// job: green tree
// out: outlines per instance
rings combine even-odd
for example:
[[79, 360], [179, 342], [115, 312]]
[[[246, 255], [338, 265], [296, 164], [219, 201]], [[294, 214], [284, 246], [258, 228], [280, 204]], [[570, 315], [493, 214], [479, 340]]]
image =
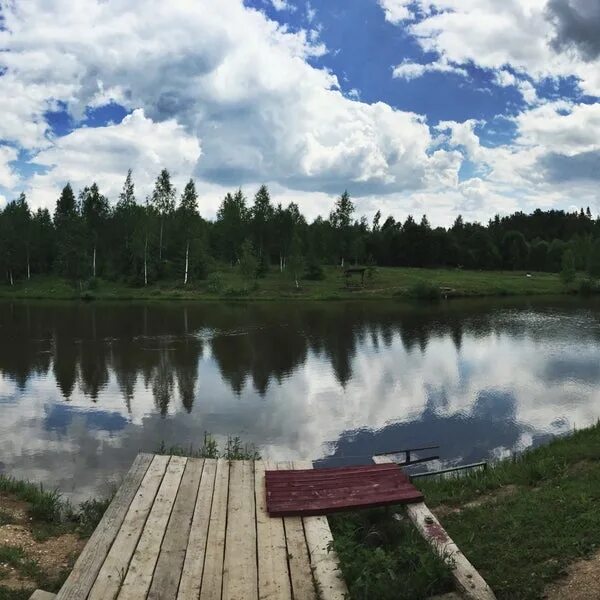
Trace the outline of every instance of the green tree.
[[79, 208], [72, 189], [68, 182], [63, 189], [57, 202], [54, 214], [54, 224], [56, 232], [56, 262], [58, 273], [73, 279], [81, 275], [83, 248], [83, 230]]
[[240, 272], [243, 278], [247, 280], [255, 279], [257, 275], [258, 262], [251, 240], [247, 238], [242, 244], [239, 264]]
[[564, 284], [568, 284], [572, 283], [575, 279], [576, 275], [576, 270], [574, 253], [571, 249], [567, 249], [563, 254], [562, 261], [562, 266], [560, 274], [561, 279]]
[[87, 187], [80, 192], [80, 202], [83, 219], [87, 235], [91, 239], [92, 249], [92, 277], [96, 278], [97, 272], [97, 247], [102, 235], [106, 228], [110, 215], [110, 211], [107, 198], [101, 194], [95, 181], [89, 188]]
[[345, 257], [350, 250], [352, 241], [352, 219], [354, 211], [354, 206], [347, 191], [345, 191], [337, 200], [333, 210], [330, 214], [330, 221], [335, 233], [335, 238], [336, 252], [340, 259], [340, 263], [343, 268]]
[[185, 249], [184, 270], [184, 286], [188, 283], [190, 268], [190, 246], [192, 246], [192, 254], [194, 254], [194, 247], [200, 235], [200, 231], [201, 219], [198, 213], [198, 198], [194, 182], [191, 178], [186, 185], [182, 194], [179, 207], [177, 213], [177, 219], [180, 225], [179, 229], [182, 234]]
[[113, 231], [115, 243], [113, 249], [115, 264], [119, 275], [128, 277], [137, 275], [138, 268], [135, 248], [135, 234], [139, 221], [144, 218], [142, 213], [145, 209], [136, 203], [135, 190], [131, 169], [129, 169], [115, 208], [113, 216]]
[[246, 238], [249, 220], [249, 212], [246, 206], [246, 199], [240, 188], [233, 196], [229, 192], [225, 197], [217, 213], [217, 221], [215, 225], [215, 232], [217, 235], [217, 246], [222, 257], [233, 264], [239, 259], [242, 244]]
[[271, 227], [273, 222], [274, 210], [270, 200], [270, 195], [267, 186], [262, 185], [256, 193], [253, 206], [251, 210], [251, 224], [253, 236], [254, 246], [257, 250], [259, 259], [262, 259], [264, 254], [268, 251], [270, 240]]
[[159, 262], [162, 262], [163, 256], [163, 240], [165, 223], [175, 210], [175, 203], [176, 191], [171, 181], [169, 171], [165, 168], [160, 173], [156, 180], [154, 189], [151, 198], [151, 203], [159, 218], [160, 231], [159, 238]]
[[289, 256], [287, 262], [287, 269], [290, 276], [295, 283], [296, 289], [299, 289], [299, 281], [304, 269], [305, 263], [302, 251], [302, 245], [298, 233], [295, 233], [292, 240], [289, 251]]
[[588, 273], [591, 277], [598, 278], [600, 277], [600, 238], [597, 238], [592, 245], [587, 267]]

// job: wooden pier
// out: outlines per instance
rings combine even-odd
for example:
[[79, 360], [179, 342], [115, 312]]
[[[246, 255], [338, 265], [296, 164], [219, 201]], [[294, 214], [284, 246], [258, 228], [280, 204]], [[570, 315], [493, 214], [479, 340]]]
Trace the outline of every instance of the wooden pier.
[[101, 521], [55, 600], [189, 600], [344, 600], [348, 591], [341, 577], [335, 553], [330, 548], [332, 538], [326, 516], [270, 518], [266, 512], [265, 469], [313, 468], [311, 463], [301, 462], [272, 464], [262, 461], [234, 461], [139, 454]]

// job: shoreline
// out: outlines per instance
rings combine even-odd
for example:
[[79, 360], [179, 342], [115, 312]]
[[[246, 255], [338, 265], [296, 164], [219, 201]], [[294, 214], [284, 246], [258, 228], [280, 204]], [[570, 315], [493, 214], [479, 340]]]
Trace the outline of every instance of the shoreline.
[[365, 287], [347, 287], [340, 268], [327, 267], [322, 281], [304, 281], [298, 290], [279, 272], [271, 272], [265, 278], [249, 282], [242, 280], [234, 268], [218, 273], [219, 286], [210, 279], [197, 282], [185, 287], [180, 283], [166, 281], [153, 284], [147, 287], [137, 287], [123, 283], [99, 279], [91, 281], [72, 282], [56, 277], [34, 277], [30, 280], [17, 282], [14, 286], [0, 285], [0, 300], [134, 301], [255, 302], [291, 301], [296, 302], [332, 301], [435, 300], [462, 298], [485, 298], [590, 295], [600, 290], [581, 274], [572, 284], [565, 285], [556, 273], [530, 273], [519, 271], [471, 271], [447, 269], [379, 268], [373, 279], [366, 282]]

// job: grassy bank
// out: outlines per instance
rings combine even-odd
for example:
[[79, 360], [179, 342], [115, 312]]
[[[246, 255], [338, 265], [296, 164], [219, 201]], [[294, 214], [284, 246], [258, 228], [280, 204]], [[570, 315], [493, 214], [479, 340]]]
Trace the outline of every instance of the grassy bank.
[[87, 538], [91, 535], [108, 505], [108, 500], [94, 500], [85, 502], [76, 508], [64, 501], [56, 491], [46, 490], [39, 486], [0, 475], [0, 600], [27, 600], [35, 588], [51, 591], [57, 591], [68, 575]]
[[[238, 269], [225, 267], [205, 280], [191, 283], [184, 287], [180, 282], [161, 282], [143, 288], [99, 279], [89, 282], [73, 282], [51, 277], [34, 277], [28, 281], [18, 281], [14, 286], [0, 285], [0, 298], [61, 299], [115, 299], [219, 300], [228, 299], [265, 300], [288, 299], [313, 300], [400, 298], [416, 298], [528, 295], [551, 295], [577, 292], [584, 277], [565, 287], [557, 273], [528, 273], [517, 271], [471, 271], [450, 269], [376, 268], [371, 277], [366, 277], [364, 287], [349, 287], [341, 269], [329, 266], [323, 269], [324, 278], [319, 281], [301, 281], [300, 289], [286, 276], [273, 269], [263, 278], [249, 282], [241, 278]], [[358, 284], [359, 278], [355, 275], [352, 284]]]
[[[474, 473], [464, 478], [417, 480], [426, 495], [426, 501], [440, 519], [451, 536], [495, 591], [499, 599], [524, 600], [541, 599], [548, 584], [564, 575], [568, 565], [600, 551], [600, 426], [594, 426], [525, 453], [516, 460], [503, 461], [484, 472]], [[336, 548], [354, 600], [377, 597], [382, 600], [427, 598], [431, 593], [451, 589], [448, 573], [435, 561], [421, 543], [415, 543], [413, 528], [406, 520], [394, 522], [390, 513], [383, 510], [331, 518]]]

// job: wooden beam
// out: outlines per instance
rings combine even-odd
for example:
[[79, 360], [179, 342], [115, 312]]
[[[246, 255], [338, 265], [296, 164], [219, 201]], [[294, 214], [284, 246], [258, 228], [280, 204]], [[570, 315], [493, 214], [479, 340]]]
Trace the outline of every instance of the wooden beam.
[[[336, 553], [331, 546], [333, 539], [328, 521], [326, 516], [312, 516], [303, 518], [306, 541], [308, 548], [313, 575], [322, 600], [344, 600], [349, 597], [348, 589], [343, 579]], [[295, 461], [293, 464], [295, 469], [313, 469], [312, 461]]]
[[272, 463], [260, 461], [255, 461], [255, 486], [256, 520], [259, 596], [259, 600], [292, 600], [292, 594], [288, 568], [287, 552], [284, 528], [282, 518], [271, 518], [266, 512], [265, 468], [274, 470], [276, 466]]
[[81, 600], [87, 597], [90, 590], [113, 542], [118, 533], [132, 501], [153, 458], [151, 454], [138, 454], [101, 521], [87, 543], [67, 580], [57, 595], [56, 600]]
[[[456, 545], [435, 516], [429, 509], [423, 501], [406, 505], [407, 515], [422, 536], [442, 559], [451, 567], [453, 577], [458, 588], [469, 600], [496, 600], [494, 593], [481, 576]], [[378, 464], [394, 462], [387, 456], [374, 456], [373, 461]]]

